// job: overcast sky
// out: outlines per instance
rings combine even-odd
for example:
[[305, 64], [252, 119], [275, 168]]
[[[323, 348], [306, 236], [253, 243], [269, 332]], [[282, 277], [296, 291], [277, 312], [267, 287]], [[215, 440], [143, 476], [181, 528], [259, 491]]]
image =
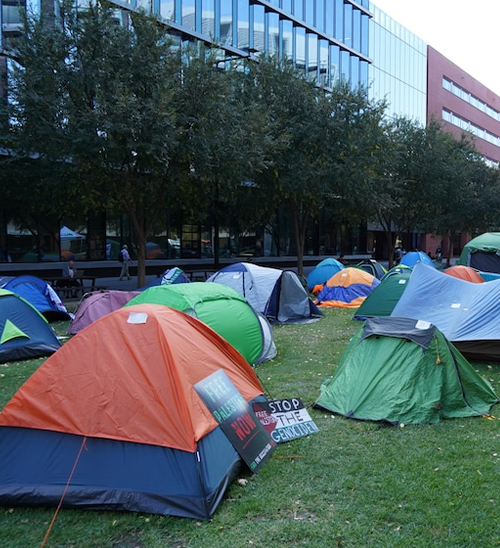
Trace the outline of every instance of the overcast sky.
[[500, 95], [500, 0], [371, 0], [375, 5], [435, 49], [498, 95]]

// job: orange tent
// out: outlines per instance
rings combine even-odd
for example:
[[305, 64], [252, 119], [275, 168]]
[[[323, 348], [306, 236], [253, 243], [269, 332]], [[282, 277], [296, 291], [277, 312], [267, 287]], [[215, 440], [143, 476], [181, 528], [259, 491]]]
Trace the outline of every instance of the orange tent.
[[455, 265], [447, 268], [443, 271], [444, 273], [457, 278], [474, 283], [484, 283], [485, 281], [477, 271], [473, 268], [468, 266], [462, 265]]
[[[0, 472], [0, 504], [56, 504], [65, 470], [68, 474], [78, 451], [74, 443], [86, 443], [65, 501], [67, 506], [88, 506], [151, 512], [207, 519], [215, 509], [240, 459], [193, 386], [218, 370], [223, 370], [247, 402], [263, 397], [264, 391], [253, 369], [233, 347], [202, 322], [179, 311], [160, 305], [143, 304], [117, 310], [92, 323], [71, 339], [43, 364], [18, 391], [0, 414], [0, 460], [7, 478]], [[13, 492], [8, 486], [13, 481]]]

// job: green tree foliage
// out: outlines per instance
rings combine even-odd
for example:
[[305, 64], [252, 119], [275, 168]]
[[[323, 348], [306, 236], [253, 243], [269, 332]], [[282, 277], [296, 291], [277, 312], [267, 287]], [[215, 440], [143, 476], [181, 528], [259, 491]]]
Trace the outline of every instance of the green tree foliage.
[[19, 64], [11, 79], [9, 115], [15, 123], [11, 125], [10, 144], [17, 156], [37, 159], [58, 167], [62, 175], [44, 181], [44, 190], [61, 199], [46, 202], [60, 206], [63, 196], [66, 204], [77, 203], [85, 213], [110, 207], [127, 213], [134, 227], [138, 252], [138, 283], [143, 284], [145, 277], [145, 242], [159, 213], [165, 205], [164, 197], [172, 182], [171, 166], [178, 137], [174, 99], [179, 89], [181, 72], [178, 51], [173, 48], [165, 29], [143, 14], [131, 14], [127, 25], [117, 25], [112, 11], [105, 3], [90, 3], [87, 9], [76, 12], [70, 4], [62, 4], [58, 20], [26, 17], [24, 33], [16, 45], [15, 55]]
[[294, 69], [291, 64], [269, 58], [260, 60], [251, 70], [257, 98], [267, 113], [267, 128], [272, 136], [273, 148], [270, 154], [271, 167], [258, 178], [259, 184], [267, 188], [269, 199], [286, 208], [292, 221], [298, 264], [298, 272], [302, 273], [306, 234], [310, 221], [316, 219], [320, 211], [328, 204], [332, 205], [340, 198], [344, 200], [354, 186], [353, 182], [366, 167], [368, 146], [362, 128], [382, 108], [370, 106], [366, 93], [361, 90], [353, 91], [347, 84], [340, 84], [331, 93], [326, 93]]
[[[183, 79], [178, 102], [178, 120], [180, 132], [179, 154], [184, 166], [184, 181], [182, 186], [189, 199], [185, 205], [194, 219], [207, 219], [218, 235], [220, 223], [237, 225], [242, 229], [259, 220], [253, 209], [249, 209], [248, 194], [253, 204], [256, 199], [252, 181], [254, 174], [263, 170], [266, 164], [266, 135], [263, 131], [263, 119], [259, 104], [248, 99], [245, 90], [246, 74], [242, 63], [230, 63], [209, 51], [196, 55], [188, 51], [183, 68]], [[218, 236], [214, 240], [214, 257], [218, 260]]]

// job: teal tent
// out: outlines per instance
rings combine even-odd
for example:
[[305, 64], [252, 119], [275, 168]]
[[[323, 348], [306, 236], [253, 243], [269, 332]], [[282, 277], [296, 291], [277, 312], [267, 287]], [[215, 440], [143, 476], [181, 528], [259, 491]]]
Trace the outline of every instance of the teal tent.
[[384, 317], [368, 319], [352, 339], [332, 377], [323, 382], [320, 389], [320, 395], [313, 406], [351, 418], [376, 421], [384, 421], [394, 424], [411, 424], [436, 423], [444, 419], [487, 415], [498, 399], [489, 382], [479, 375], [462, 355], [435, 326], [429, 323], [405, 318]]
[[272, 329], [267, 319], [252, 308], [243, 296], [233, 289], [223, 284], [215, 283], [192, 282], [188, 283], [154, 286], [146, 289], [128, 302], [125, 306], [130, 306], [147, 303], [164, 305], [184, 312], [195, 317], [213, 329], [236, 349], [252, 366], [273, 358], [276, 354], [276, 348], [274, 344]]

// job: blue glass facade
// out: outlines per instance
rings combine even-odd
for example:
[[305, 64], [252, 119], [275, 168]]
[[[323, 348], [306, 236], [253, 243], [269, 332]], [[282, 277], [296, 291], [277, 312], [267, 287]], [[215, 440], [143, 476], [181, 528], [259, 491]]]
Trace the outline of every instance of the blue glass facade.
[[[368, 0], [353, 2], [341, 0], [275, 0], [271, 1], [245, 0], [153, 0], [152, 9], [186, 39], [201, 40], [221, 48], [231, 55], [238, 56], [258, 55], [264, 53], [290, 59], [313, 81], [324, 87], [330, 87], [341, 78], [351, 82], [353, 86], [368, 85], [369, 69], [369, 21]], [[141, 0], [132, 0], [129, 5], [136, 7]]]
[[389, 105], [388, 114], [403, 115], [426, 125], [427, 63], [427, 44], [420, 39], [383, 12], [372, 3], [369, 8], [374, 17], [370, 20], [369, 41], [369, 50], [371, 61], [368, 71], [371, 97], [376, 100], [387, 99]]

